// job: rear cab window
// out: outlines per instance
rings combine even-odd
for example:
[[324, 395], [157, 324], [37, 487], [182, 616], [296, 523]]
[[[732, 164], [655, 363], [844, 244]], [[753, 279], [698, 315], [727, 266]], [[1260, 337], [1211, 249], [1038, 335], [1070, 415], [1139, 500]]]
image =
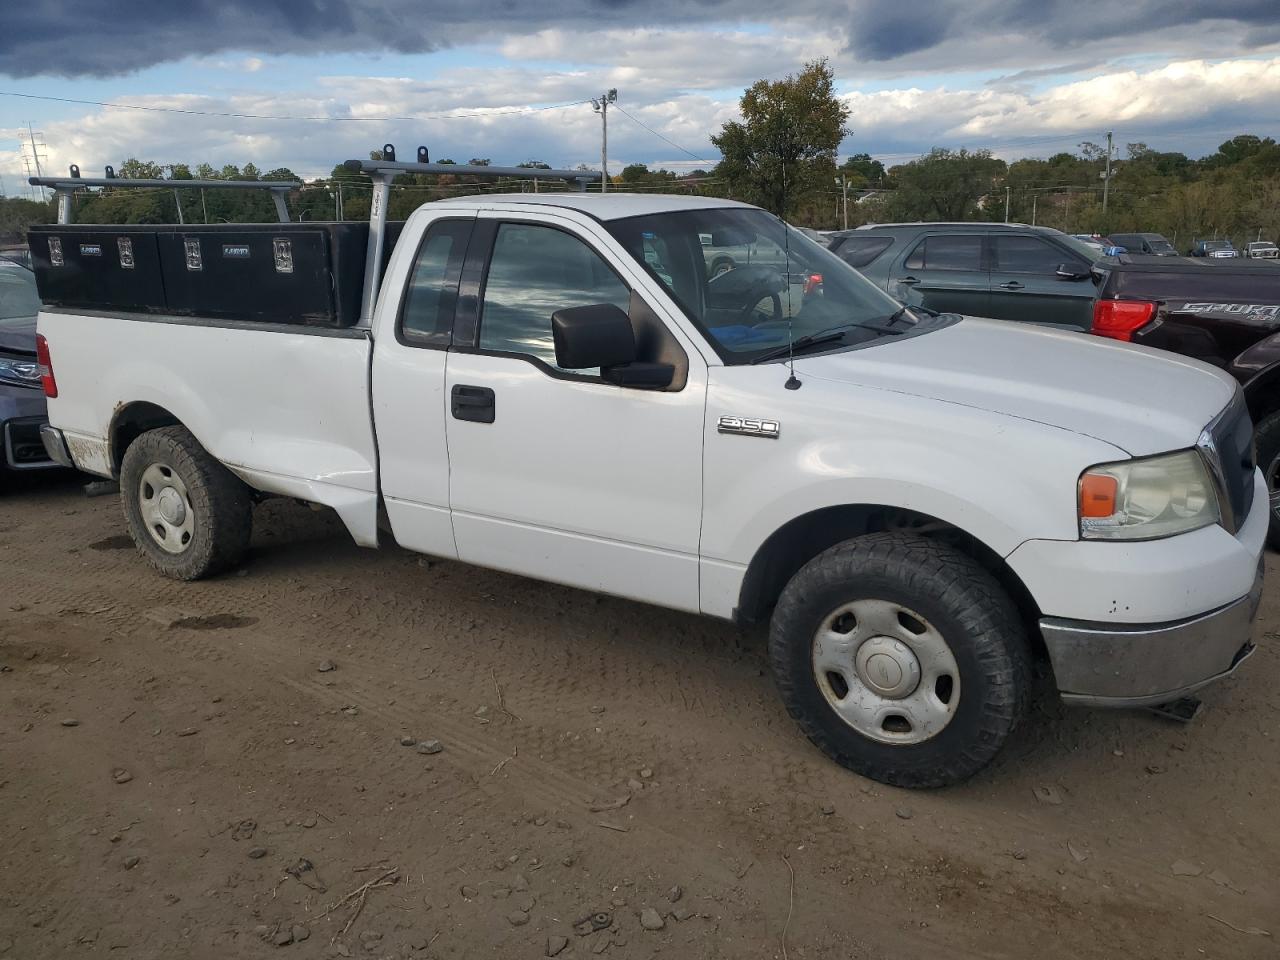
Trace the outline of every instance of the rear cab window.
[[418, 249], [402, 302], [397, 332], [402, 343], [419, 346], [446, 346], [450, 343], [460, 277], [467, 247], [474, 224], [473, 219], [446, 219], [433, 222], [428, 228]]

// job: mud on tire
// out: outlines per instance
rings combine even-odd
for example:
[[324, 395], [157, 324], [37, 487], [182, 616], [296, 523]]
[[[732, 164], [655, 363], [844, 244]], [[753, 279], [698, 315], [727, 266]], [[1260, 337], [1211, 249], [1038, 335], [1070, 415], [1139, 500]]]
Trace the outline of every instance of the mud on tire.
[[[876, 533], [852, 539], [827, 550], [804, 566], [785, 587], [772, 618], [768, 649], [774, 678], [788, 711], [811, 741], [836, 762], [862, 775], [902, 788], [938, 787], [962, 781], [990, 763], [1026, 710], [1031, 683], [1029, 647], [1015, 607], [995, 578], [970, 557], [939, 541], [901, 533]], [[893, 712], [903, 689], [930, 701], [921, 712], [934, 718], [913, 730], [911, 721]], [[823, 648], [818, 634], [829, 640], [848, 625], [848, 645]], [[876, 692], [876, 683], [897, 684], [887, 701]], [[863, 610], [876, 614], [860, 625], [839, 617], [857, 618]], [[922, 678], [913, 689], [908, 675], [912, 669]], [[851, 669], [843, 670], [846, 649]], [[834, 656], [841, 666], [825, 666]], [[916, 642], [930, 636], [932, 646]], [[884, 713], [883, 728], [874, 726]]]
[[140, 553], [160, 572], [173, 579], [194, 580], [220, 573], [238, 564], [247, 550], [251, 533], [252, 503], [248, 486], [208, 454], [186, 427], [170, 426], [141, 433], [124, 454], [120, 475], [121, 499], [130, 534]]

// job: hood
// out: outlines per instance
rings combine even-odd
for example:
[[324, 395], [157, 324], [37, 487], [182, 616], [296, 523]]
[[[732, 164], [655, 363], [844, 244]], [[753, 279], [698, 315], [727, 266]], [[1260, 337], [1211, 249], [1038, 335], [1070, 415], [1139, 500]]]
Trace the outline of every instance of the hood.
[[0, 319], [0, 352], [35, 354], [36, 346], [35, 338], [37, 319], [35, 315], [28, 317], [21, 317]]
[[1206, 364], [1176, 355], [1080, 333], [1062, 332], [1026, 324], [968, 318], [933, 332], [847, 352], [796, 358], [796, 369], [802, 374], [939, 400], [1028, 420], [1102, 440], [1136, 457], [1194, 446], [1201, 431], [1231, 400], [1238, 385], [1228, 376]]

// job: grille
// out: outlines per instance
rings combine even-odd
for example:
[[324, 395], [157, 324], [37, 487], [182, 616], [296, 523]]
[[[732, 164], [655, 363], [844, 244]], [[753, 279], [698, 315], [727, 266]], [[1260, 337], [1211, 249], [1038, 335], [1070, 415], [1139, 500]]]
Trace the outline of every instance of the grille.
[[1222, 472], [1222, 481], [1229, 501], [1236, 531], [1243, 526], [1253, 502], [1255, 471], [1252, 438], [1252, 424], [1242, 392], [1237, 391], [1234, 400], [1207, 428], [1217, 452]]

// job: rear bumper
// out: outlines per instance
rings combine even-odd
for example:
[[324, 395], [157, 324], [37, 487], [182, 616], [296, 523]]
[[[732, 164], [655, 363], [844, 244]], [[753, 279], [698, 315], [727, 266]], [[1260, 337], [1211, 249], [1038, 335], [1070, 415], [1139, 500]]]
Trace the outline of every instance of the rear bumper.
[[62, 431], [46, 423], [40, 427], [40, 438], [47, 455], [52, 462], [58, 465], [75, 469], [75, 464], [69, 450]]
[[1052, 617], [1042, 619], [1040, 624], [1063, 700], [1071, 704], [1107, 707], [1140, 707], [1170, 702], [1232, 674], [1256, 650], [1250, 639], [1251, 627], [1261, 599], [1264, 566], [1259, 562], [1252, 590], [1245, 596], [1203, 615], [1170, 623], [1153, 625], [1087, 623]]

